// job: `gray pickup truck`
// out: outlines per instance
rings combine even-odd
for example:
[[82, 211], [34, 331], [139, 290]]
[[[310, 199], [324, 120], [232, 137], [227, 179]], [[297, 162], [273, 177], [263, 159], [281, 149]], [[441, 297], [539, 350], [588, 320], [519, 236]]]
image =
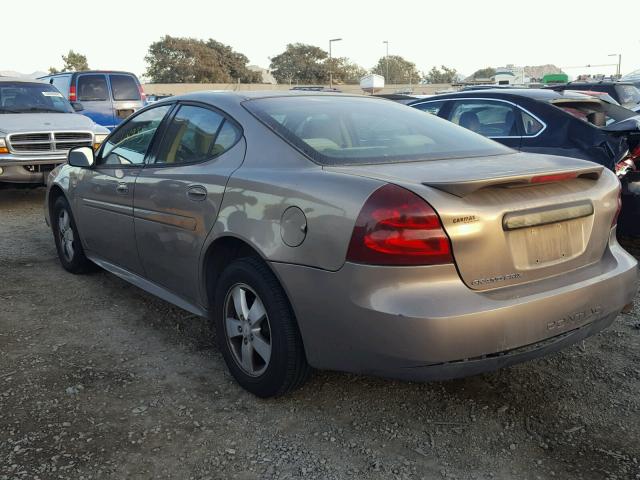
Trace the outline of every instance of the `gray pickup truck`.
[[98, 125], [89, 118], [75, 112], [83, 109], [80, 104], [71, 104], [54, 86], [40, 81], [0, 77], [0, 182], [44, 184], [49, 172], [59, 164], [66, 162], [68, 149], [78, 146], [89, 146], [95, 148], [104, 140], [109, 132], [106, 128]]

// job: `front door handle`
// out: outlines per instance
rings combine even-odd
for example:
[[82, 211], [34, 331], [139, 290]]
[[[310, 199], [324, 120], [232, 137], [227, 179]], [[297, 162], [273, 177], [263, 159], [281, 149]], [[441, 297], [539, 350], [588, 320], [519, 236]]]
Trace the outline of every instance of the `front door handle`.
[[129, 192], [128, 185], [125, 183], [119, 183], [116, 188], [116, 191], [121, 194], [125, 194]]
[[197, 201], [202, 201], [206, 199], [207, 195], [207, 191], [204, 186], [196, 185], [188, 188], [187, 195], [190, 200]]

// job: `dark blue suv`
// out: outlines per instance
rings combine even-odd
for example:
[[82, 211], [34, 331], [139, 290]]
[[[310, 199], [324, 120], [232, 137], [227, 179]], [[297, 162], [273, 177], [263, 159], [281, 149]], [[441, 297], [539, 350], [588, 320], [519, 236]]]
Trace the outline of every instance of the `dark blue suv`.
[[57, 88], [75, 107], [81, 113], [91, 118], [94, 122], [111, 130], [123, 120], [146, 104], [146, 98], [139, 80], [133, 73], [117, 71], [83, 71], [81, 72], [66, 72], [44, 76], [39, 79], [48, 82]]

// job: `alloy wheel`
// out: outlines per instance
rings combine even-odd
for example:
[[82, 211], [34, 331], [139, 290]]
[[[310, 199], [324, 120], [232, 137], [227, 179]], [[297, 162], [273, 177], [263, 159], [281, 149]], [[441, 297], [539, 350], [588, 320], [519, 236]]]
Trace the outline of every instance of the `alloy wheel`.
[[236, 284], [227, 292], [223, 314], [225, 315], [224, 322], [226, 333], [226, 338], [234, 359], [240, 368], [248, 375], [255, 377], [260, 376], [268, 367], [272, 351], [272, 339], [269, 321], [263, 302], [252, 288], [245, 284]]
[[59, 211], [58, 220], [58, 234], [63, 255], [67, 261], [72, 262], [75, 254], [73, 243], [74, 241], [74, 233], [71, 224], [70, 215], [65, 208]]

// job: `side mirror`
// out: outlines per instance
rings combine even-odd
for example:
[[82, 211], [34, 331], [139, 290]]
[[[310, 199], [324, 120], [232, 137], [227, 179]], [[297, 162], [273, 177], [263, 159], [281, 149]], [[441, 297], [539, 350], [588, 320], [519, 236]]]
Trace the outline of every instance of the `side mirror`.
[[68, 164], [75, 167], [85, 168], [89, 168], [94, 165], [95, 159], [95, 154], [93, 148], [79, 146], [71, 149], [68, 153]]
[[79, 112], [84, 110], [82, 103], [78, 102], [71, 102], [72, 108], [75, 110], [73, 111]]

